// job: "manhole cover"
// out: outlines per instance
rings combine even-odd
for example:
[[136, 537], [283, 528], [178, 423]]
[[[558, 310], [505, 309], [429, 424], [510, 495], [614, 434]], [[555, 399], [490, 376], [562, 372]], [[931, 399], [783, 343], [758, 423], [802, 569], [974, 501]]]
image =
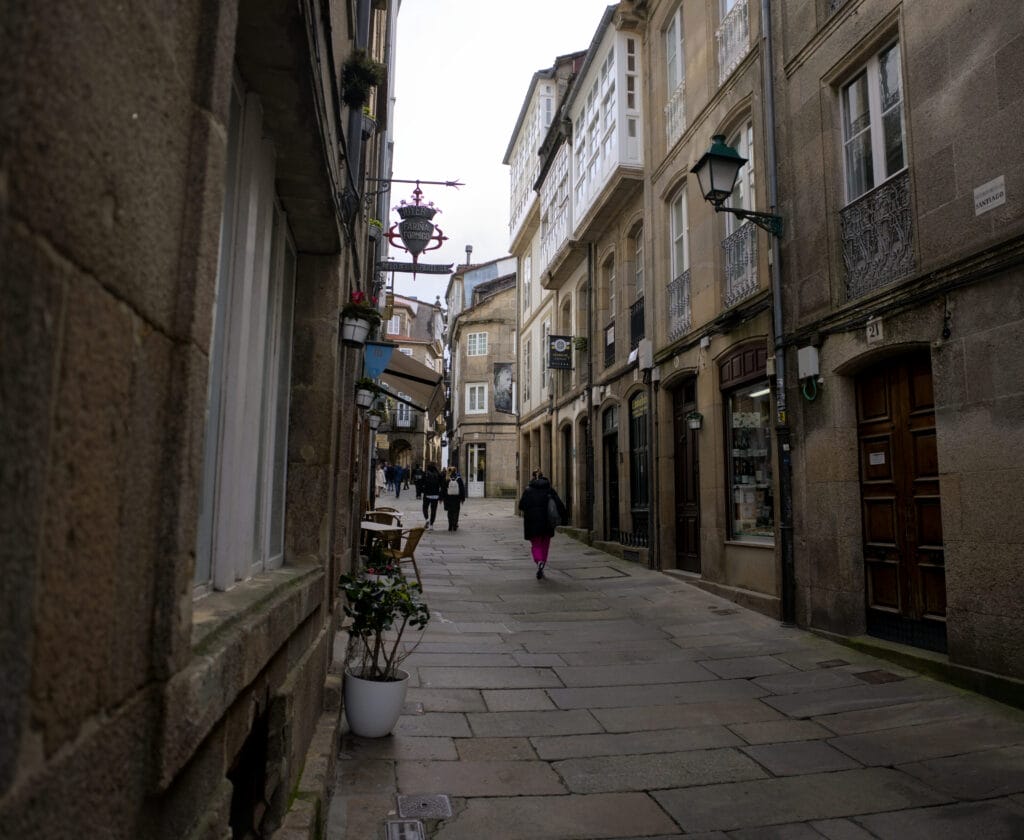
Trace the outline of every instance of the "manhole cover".
[[850, 664], [846, 661], [841, 659], [831, 659], [833, 660], [821, 661], [815, 664], [820, 668], [832, 668], [844, 666]]
[[386, 833], [386, 840], [425, 840], [425, 835], [422, 823], [416, 820], [408, 821], [389, 821], [385, 823]]
[[397, 795], [399, 816], [403, 818], [414, 817], [422, 819], [446, 819], [452, 816], [450, 801], [448, 795], [421, 795], [415, 796]]
[[865, 672], [855, 673], [854, 676], [861, 680], [871, 684], [879, 684], [900, 681], [904, 678], [882, 670], [874, 670]]

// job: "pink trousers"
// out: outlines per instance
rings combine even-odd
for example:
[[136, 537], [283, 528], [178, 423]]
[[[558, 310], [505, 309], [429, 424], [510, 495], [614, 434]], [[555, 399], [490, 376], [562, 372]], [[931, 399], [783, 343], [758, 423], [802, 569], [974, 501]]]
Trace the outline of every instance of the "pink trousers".
[[530, 538], [532, 557], [535, 563], [546, 563], [547, 561], [551, 538], [550, 536], [536, 536]]

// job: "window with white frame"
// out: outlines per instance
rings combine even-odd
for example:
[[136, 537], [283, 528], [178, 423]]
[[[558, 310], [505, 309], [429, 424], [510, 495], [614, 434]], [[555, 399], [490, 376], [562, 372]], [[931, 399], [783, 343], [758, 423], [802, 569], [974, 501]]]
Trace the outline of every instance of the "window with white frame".
[[614, 256], [606, 261], [604, 268], [604, 277], [607, 296], [608, 312], [608, 319], [614, 319], [616, 312], [616, 270]]
[[541, 386], [542, 390], [548, 388], [549, 374], [548, 364], [549, 344], [549, 338], [551, 331], [551, 327], [550, 320], [545, 320], [542, 325], [542, 339], [541, 350], [542, 354], [541, 375]]
[[401, 400], [409, 398], [407, 394], [401, 392], [397, 392], [397, 396], [402, 399], [396, 400], [396, 405], [395, 418], [396, 426], [402, 428], [407, 428], [412, 425], [412, 410], [408, 403]]
[[688, 214], [686, 196], [686, 189], [682, 188], [675, 194], [670, 203], [669, 210], [670, 232], [670, 274], [673, 279], [680, 276], [689, 269]]
[[645, 295], [644, 256], [643, 228], [639, 226], [633, 233], [631, 237], [631, 242], [633, 254], [634, 286], [635, 298], [639, 299]]
[[413, 357], [413, 348], [399, 348], [399, 352], [410, 357]]
[[522, 364], [523, 398], [527, 402], [531, 399], [532, 381], [532, 361], [531, 357], [532, 349], [532, 340], [528, 337], [524, 344]]
[[387, 334], [392, 335], [399, 335], [401, 331], [401, 317], [399, 314], [395, 314], [388, 322], [387, 329]]
[[466, 348], [467, 356], [480, 356], [487, 355], [488, 351], [488, 332], [478, 332], [476, 333], [468, 333], [466, 341]]
[[531, 305], [532, 283], [532, 257], [528, 254], [523, 256], [522, 261], [522, 273], [523, 307], [524, 312], [529, 311]]
[[[747, 159], [747, 163], [740, 168], [732, 195], [729, 201], [730, 206], [755, 211], [755, 166], [753, 142], [753, 130], [752, 123], [748, 121], [730, 137], [729, 144], [743, 157]], [[727, 236], [731, 234], [745, 222], [733, 214], [725, 213], [725, 228]]]
[[466, 414], [481, 414], [487, 412], [487, 383], [468, 383], [466, 386]]
[[846, 190], [846, 201], [851, 202], [906, 167], [900, 52], [898, 42], [889, 46], [871, 58], [863, 69], [842, 88], [841, 96]]
[[667, 89], [669, 96], [683, 83], [685, 76], [685, 61], [682, 14], [683, 4], [681, 3], [669, 19], [664, 35]]
[[241, 82], [236, 79], [230, 102], [225, 196], [212, 335], [194, 581], [198, 595], [212, 589], [224, 590], [244, 579], [283, 564], [287, 436], [296, 254], [288, 232], [287, 219], [274, 194], [275, 163], [273, 145], [264, 138], [261, 103], [255, 94], [244, 95]]

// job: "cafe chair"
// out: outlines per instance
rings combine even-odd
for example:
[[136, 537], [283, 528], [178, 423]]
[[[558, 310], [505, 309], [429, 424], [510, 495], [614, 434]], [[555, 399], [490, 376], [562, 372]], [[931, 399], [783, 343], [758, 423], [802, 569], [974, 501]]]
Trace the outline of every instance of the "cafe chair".
[[384, 556], [399, 563], [399, 568], [405, 563], [411, 564], [415, 574], [417, 582], [422, 586], [422, 582], [414, 554], [416, 548], [425, 529], [421, 526], [400, 532], [403, 541], [400, 548], [385, 548]]

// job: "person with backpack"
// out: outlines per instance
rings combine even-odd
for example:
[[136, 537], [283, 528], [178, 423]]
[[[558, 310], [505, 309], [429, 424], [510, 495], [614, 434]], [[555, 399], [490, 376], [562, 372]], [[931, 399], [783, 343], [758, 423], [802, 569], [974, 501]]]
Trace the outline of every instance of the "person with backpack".
[[466, 490], [464, 482], [456, 467], [452, 466], [448, 471], [443, 497], [443, 502], [448, 518], [448, 531], [458, 531], [459, 518], [461, 507], [466, 498]]
[[420, 499], [422, 495], [422, 488], [424, 473], [418, 462], [413, 468], [412, 473], [412, 480], [416, 493], [416, 499]]
[[429, 463], [423, 478], [423, 513], [425, 521], [424, 527], [428, 530], [432, 529], [436, 516], [437, 507], [442, 489], [442, 477], [435, 464]]
[[523, 512], [524, 539], [530, 540], [532, 557], [536, 567], [536, 579], [542, 579], [547, 562], [551, 539], [558, 525], [567, 522], [567, 509], [548, 479], [538, 470], [535, 477], [530, 481], [519, 502], [518, 508]]

